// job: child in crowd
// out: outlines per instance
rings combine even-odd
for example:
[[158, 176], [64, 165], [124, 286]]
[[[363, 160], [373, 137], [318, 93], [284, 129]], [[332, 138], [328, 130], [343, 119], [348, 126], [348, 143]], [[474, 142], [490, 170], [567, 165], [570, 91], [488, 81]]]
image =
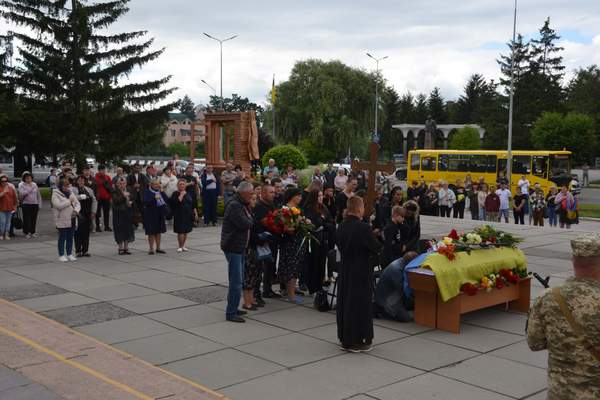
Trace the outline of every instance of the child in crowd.
[[383, 266], [387, 266], [392, 262], [402, 256], [405, 250], [405, 230], [403, 225], [406, 215], [406, 209], [397, 205], [392, 208], [391, 215], [391, 219], [384, 229], [382, 234], [384, 243], [383, 254]]
[[491, 185], [490, 191], [485, 200], [485, 210], [486, 220], [490, 222], [498, 222], [498, 217], [500, 206], [500, 198], [496, 193], [495, 188]]

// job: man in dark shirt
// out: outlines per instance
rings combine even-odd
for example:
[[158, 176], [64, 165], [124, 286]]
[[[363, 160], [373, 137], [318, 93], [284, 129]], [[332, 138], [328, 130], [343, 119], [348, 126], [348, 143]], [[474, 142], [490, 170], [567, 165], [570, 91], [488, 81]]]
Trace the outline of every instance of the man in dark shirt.
[[344, 218], [344, 211], [347, 206], [348, 199], [354, 196], [354, 192], [357, 186], [357, 180], [354, 176], [348, 179], [345, 189], [337, 195], [335, 203], [336, 207], [337, 214], [336, 221], [338, 224], [342, 222]]
[[394, 206], [391, 212], [391, 219], [384, 229], [382, 234], [384, 243], [383, 254], [383, 266], [386, 267], [391, 263], [402, 256], [405, 250], [405, 243], [408, 239], [405, 237], [406, 228], [402, 226], [407, 211], [401, 206]]
[[[331, 162], [329, 162], [326, 169], [323, 174], [325, 181], [326, 186], [331, 186], [333, 189], [334, 185], [334, 181], [337, 174], [337, 173], [333, 168], [333, 166]], [[336, 214], [331, 214], [334, 215]]]

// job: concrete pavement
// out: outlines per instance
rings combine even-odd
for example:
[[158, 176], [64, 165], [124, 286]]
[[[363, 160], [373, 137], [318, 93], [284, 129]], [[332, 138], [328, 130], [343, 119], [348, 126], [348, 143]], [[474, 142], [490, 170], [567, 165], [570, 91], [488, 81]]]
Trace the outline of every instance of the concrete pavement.
[[[320, 313], [313, 309], [309, 300], [298, 306], [276, 300], [268, 301], [266, 307], [250, 314], [246, 324], [233, 324], [223, 321], [227, 279], [226, 263], [218, 245], [220, 231], [219, 227], [196, 229], [189, 239], [190, 253], [175, 253], [175, 236], [170, 232], [164, 239], [167, 255], [147, 256], [145, 238], [138, 237], [131, 256], [119, 256], [110, 233], [97, 234], [92, 237], [91, 258], [65, 264], [56, 262], [55, 237], [47, 234], [36, 240], [22, 239], [0, 243], [0, 296], [156, 366], [214, 390], [232, 399], [380, 399], [543, 399], [546, 387], [546, 354], [529, 352], [525, 342], [525, 315], [490, 309], [465, 315], [460, 335], [431, 330], [414, 324], [375, 320], [375, 349], [369, 354], [345, 354], [338, 349], [334, 312]], [[570, 230], [499, 224], [502, 228], [526, 237], [522, 247], [528, 258], [530, 270], [551, 276], [551, 285], [559, 284], [571, 275], [569, 239], [584, 231], [600, 232], [600, 223], [583, 222]], [[422, 237], [442, 237], [452, 228], [467, 230], [478, 225], [475, 221], [422, 217]], [[21, 371], [9, 357], [0, 362], [12, 369]], [[7, 325], [6, 307], [0, 309], [0, 325]], [[534, 298], [543, 289], [535, 281], [532, 290]], [[0, 340], [0, 354], [13, 345]], [[60, 381], [65, 377], [58, 373], [54, 378]]]

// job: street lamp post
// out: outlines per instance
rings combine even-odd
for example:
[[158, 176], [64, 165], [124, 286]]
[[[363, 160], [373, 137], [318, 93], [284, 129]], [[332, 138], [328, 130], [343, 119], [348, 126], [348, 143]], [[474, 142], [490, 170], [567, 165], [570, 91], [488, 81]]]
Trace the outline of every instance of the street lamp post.
[[375, 114], [374, 133], [373, 138], [375, 139], [377, 137], [378, 131], [378, 98], [379, 66], [379, 62], [384, 60], [388, 58], [388, 56], [385, 56], [378, 59], [373, 56], [369, 53], [365, 54], [376, 62], [376, 80], [375, 103]]
[[205, 79], [201, 79], [202, 84], [203, 83], [213, 92], [214, 96], [217, 96], [217, 92], [215, 88], [204, 80]]
[[517, 0], [515, 0], [514, 9], [513, 28], [512, 51], [511, 59], [510, 82], [509, 107], [508, 136], [507, 161], [507, 169], [506, 167], [508, 186], [509, 190], [511, 190], [512, 166], [512, 145], [513, 123], [514, 92], [515, 90], [514, 86], [515, 52], [516, 33], [517, 13]]
[[224, 108], [223, 99], [223, 43], [227, 41], [229, 41], [234, 39], [239, 35], [234, 35], [226, 39], [219, 39], [212, 36], [207, 33], [204, 33], [205, 36], [218, 42], [219, 42], [220, 48], [220, 90], [221, 106], [222, 110]]

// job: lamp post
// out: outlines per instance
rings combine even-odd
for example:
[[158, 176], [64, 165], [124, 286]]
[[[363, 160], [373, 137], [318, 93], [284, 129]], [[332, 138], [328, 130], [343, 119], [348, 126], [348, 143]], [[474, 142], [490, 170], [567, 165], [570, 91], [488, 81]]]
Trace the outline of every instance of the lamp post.
[[508, 134], [507, 163], [507, 169], [506, 167], [508, 186], [509, 190], [511, 190], [512, 166], [512, 145], [513, 123], [514, 94], [515, 89], [514, 86], [515, 52], [516, 31], [517, 13], [517, 0], [515, 0], [514, 9], [513, 28], [512, 51], [511, 59], [510, 82], [509, 109]]
[[378, 77], [379, 71], [379, 62], [384, 60], [388, 58], [388, 56], [385, 56], [378, 59], [373, 56], [369, 53], [365, 54], [376, 62], [376, 79], [375, 102], [375, 114], [374, 135], [373, 134], [374, 141], [378, 134], [378, 87], [379, 75]]
[[239, 35], [234, 35], [228, 38], [224, 39], [219, 39], [212, 36], [207, 33], [202, 33], [207, 37], [216, 41], [219, 42], [220, 48], [220, 90], [221, 106], [222, 110], [224, 108], [223, 99], [223, 43], [227, 41], [229, 41], [234, 39]]

